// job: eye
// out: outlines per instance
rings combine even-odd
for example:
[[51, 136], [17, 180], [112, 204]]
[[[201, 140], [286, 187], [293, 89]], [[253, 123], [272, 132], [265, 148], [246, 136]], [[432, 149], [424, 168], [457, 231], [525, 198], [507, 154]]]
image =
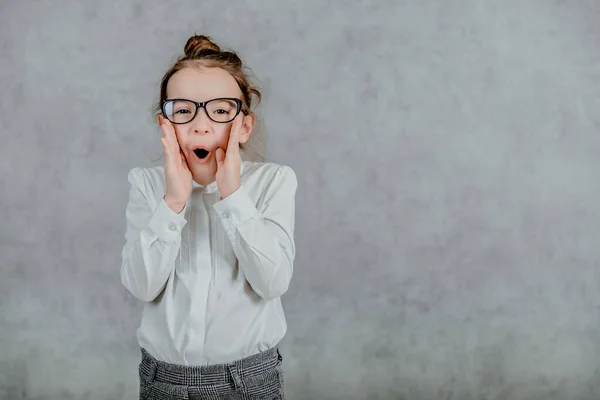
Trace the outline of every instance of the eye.
[[220, 109], [215, 109], [213, 112], [216, 114], [228, 114], [230, 112], [230, 108], [229, 110], [222, 108], [218, 108]]
[[175, 110], [174, 114], [187, 114], [191, 113], [191, 111], [187, 109], [178, 109], [180, 110]]

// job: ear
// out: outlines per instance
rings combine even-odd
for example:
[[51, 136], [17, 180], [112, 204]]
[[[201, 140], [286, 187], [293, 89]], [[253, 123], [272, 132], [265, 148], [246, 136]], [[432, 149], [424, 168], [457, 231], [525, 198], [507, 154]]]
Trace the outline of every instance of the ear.
[[242, 144], [247, 142], [253, 130], [255, 122], [255, 118], [254, 114], [250, 113], [250, 114], [244, 116], [243, 118], [240, 136], [239, 141]]

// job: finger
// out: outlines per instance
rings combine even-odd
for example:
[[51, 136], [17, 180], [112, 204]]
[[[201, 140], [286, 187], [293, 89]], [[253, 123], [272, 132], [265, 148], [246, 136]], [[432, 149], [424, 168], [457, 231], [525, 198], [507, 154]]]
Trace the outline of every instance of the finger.
[[163, 137], [169, 137], [169, 121], [163, 117], [161, 116], [158, 117], [159, 126], [163, 135]]
[[163, 138], [166, 137], [165, 131], [163, 127], [163, 120], [161, 116], [159, 116], [158, 119], [158, 124]]
[[187, 159], [185, 156], [185, 155], [181, 149], [179, 152], [181, 160], [182, 166], [185, 166], [183, 167], [188, 168]]
[[171, 162], [175, 162], [176, 158], [174, 158], [175, 154], [173, 154], [170, 143], [168, 141], [166, 137], [162, 137], [160, 140], [164, 150], [165, 162], [169, 164], [173, 163]]
[[241, 116], [236, 118], [233, 123], [231, 128], [230, 133], [227, 150], [227, 155], [239, 155], [239, 141], [242, 125], [243, 117]]
[[165, 120], [164, 119], [162, 125], [161, 123], [161, 128], [163, 132], [169, 141], [169, 142], [173, 142], [173, 137], [176, 136], [173, 126], [171, 125], [169, 121]]
[[161, 129], [169, 145], [169, 149], [174, 156], [182, 149], [179, 144], [178, 139], [173, 126], [168, 120], [164, 119], [163, 120], [161, 125]]
[[166, 137], [163, 136], [160, 140], [164, 150], [165, 162], [165, 163], [170, 164], [174, 161], [177, 159], [173, 158], [174, 155], [171, 150], [171, 146], [168, 141]]
[[223, 149], [221, 148], [217, 148], [215, 152], [215, 157], [217, 164], [218, 168], [221, 167], [225, 159], [225, 153]]

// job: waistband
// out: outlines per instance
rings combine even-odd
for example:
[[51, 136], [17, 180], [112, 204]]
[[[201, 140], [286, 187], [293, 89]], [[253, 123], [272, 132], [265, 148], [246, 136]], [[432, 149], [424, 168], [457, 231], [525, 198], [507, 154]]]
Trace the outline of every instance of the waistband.
[[281, 356], [277, 347], [274, 347], [265, 351], [230, 363], [202, 366], [188, 366], [172, 364], [157, 360], [153, 357], [143, 348], [141, 348], [142, 358], [140, 366], [140, 372], [148, 382], [155, 381], [176, 385], [197, 386], [211, 384], [218, 384], [230, 382], [232, 378], [236, 380], [251, 376], [262, 374], [276, 367], [281, 361]]

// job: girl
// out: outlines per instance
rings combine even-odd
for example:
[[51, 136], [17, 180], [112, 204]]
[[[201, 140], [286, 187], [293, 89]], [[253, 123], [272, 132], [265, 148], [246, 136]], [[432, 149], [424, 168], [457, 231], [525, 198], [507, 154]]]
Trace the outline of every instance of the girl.
[[291, 168], [270, 163], [242, 160], [241, 154], [252, 135], [256, 117], [252, 110], [254, 100], [260, 101], [260, 92], [251, 84], [241, 61], [234, 52], [223, 51], [207, 36], [193, 36], [186, 43], [184, 53], [166, 73], [162, 80], [157, 111], [165, 155], [164, 167], [134, 168], [127, 175], [131, 185], [126, 213], [126, 241], [122, 254], [121, 278], [123, 285], [145, 305], [136, 337], [141, 348], [140, 379], [140, 399], [284, 399], [282, 361], [277, 345], [288, 329], [280, 298], [287, 290], [292, 274], [295, 251], [294, 239], [296, 176]]

